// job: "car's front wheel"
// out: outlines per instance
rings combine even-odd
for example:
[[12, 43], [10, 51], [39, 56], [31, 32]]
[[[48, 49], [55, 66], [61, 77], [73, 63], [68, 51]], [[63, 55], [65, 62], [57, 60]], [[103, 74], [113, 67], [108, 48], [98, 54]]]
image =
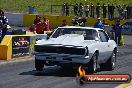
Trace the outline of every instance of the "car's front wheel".
[[36, 71], [42, 71], [44, 67], [44, 61], [35, 59], [35, 65]]
[[93, 73], [97, 72], [98, 66], [98, 60], [97, 62], [98, 58], [98, 53], [95, 53], [92, 57], [90, 61], [87, 65], [87, 68], [85, 69], [86, 71], [86, 73]]

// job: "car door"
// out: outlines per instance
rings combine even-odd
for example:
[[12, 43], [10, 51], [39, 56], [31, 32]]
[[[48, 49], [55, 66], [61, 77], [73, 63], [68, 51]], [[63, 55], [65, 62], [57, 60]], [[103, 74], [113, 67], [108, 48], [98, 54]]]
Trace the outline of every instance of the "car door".
[[108, 59], [109, 55], [109, 48], [110, 46], [108, 42], [109, 38], [106, 33], [102, 30], [97, 31], [99, 32], [100, 43], [99, 46], [99, 52], [100, 54], [99, 55], [100, 61], [104, 62]]

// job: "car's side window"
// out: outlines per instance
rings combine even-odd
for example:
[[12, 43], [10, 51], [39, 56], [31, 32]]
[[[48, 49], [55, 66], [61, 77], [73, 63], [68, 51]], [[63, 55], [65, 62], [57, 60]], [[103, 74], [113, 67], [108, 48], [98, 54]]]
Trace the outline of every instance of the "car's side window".
[[96, 36], [97, 38], [98, 34], [97, 31], [90, 29], [86, 29], [86, 33], [85, 40], [94, 40]]
[[109, 38], [105, 32], [101, 30], [99, 32], [100, 38], [102, 42], [108, 42]]
[[98, 35], [97, 31], [93, 30], [92, 31], [92, 35], [94, 39], [97, 37], [98, 37]]

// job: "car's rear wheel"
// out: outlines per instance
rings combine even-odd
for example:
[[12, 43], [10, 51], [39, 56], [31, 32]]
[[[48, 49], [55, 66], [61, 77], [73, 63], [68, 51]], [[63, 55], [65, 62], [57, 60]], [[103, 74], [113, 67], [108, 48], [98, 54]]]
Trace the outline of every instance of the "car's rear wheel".
[[108, 62], [108, 70], [114, 70], [114, 69], [116, 65], [116, 54], [117, 53], [113, 52], [111, 57]]
[[116, 65], [116, 52], [114, 50], [111, 56], [107, 61], [106, 63], [102, 63], [100, 66], [102, 70], [110, 70], [111, 71], [112, 69], [113, 71]]
[[35, 59], [35, 67], [37, 71], [42, 71], [44, 67], [44, 61]]

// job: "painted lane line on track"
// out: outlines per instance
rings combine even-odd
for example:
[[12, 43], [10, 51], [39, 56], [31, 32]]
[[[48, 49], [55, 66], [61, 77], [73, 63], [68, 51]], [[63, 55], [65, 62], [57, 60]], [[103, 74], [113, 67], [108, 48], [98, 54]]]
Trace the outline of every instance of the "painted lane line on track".
[[33, 60], [34, 58], [35, 57], [26, 56], [24, 57], [14, 58], [14, 59], [7, 61], [9, 60], [0, 60], [0, 65], [4, 64], [13, 63], [23, 62]]
[[117, 88], [132, 88], [132, 79], [131, 82], [126, 84], [121, 84], [116, 87]]

